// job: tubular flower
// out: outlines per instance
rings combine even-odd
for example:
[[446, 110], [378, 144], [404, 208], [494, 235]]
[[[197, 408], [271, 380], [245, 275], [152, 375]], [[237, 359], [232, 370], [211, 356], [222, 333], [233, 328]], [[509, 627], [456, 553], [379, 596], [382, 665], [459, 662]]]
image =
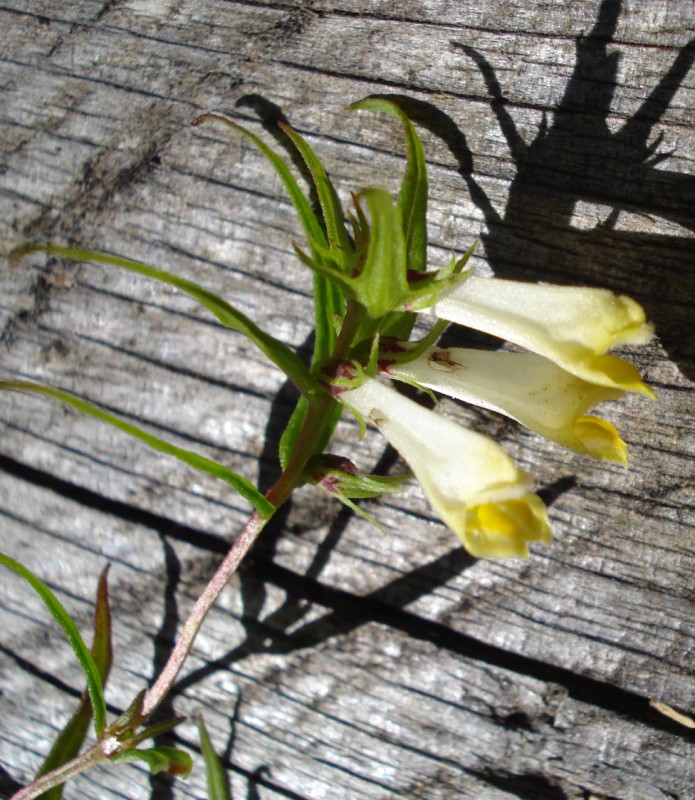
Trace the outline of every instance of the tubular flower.
[[624, 394], [622, 390], [587, 382], [559, 367], [548, 359], [533, 353], [516, 353], [455, 348], [445, 349], [433, 347], [417, 358], [403, 364], [388, 365], [385, 370], [388, 374], [447, 395], [512, 417], [541, 435], [580, 453], [627, 465], [627, 448], [613, 425], [598, 417], [586, 415], [586, 411], [600, 402], [619, 398]]
[[531, 480], [527, 473], [517, 468], [510, 457], [493, 441], [440, 416], [401, 395], [393, 389], [372, 378], [366, 378], [362, 384], [336, 393], [338, 399], [377, 427], [408, 463], [429, 501], [445, 523], [455, 532], [467, 550], [476, 557], [528, 557], [528, 541], [550, 542], [550, 530], [546, 509], [539, 497], [528, 493]]
[[606, 353], [616, 346], [627, 344], [645, 344], [653, 337], [653, 328], [646, 322], [643, 309], [631, 298], [604, 289], [542, 285], [495, 278], [483, 278], [473, 275], [442, 291], [429, 311], [439, 317], [507, 340], [548, 358], [567, 371], [588, 382], [654, 397], [653, 391], [643, 383], [637, 370], [632, 364]]

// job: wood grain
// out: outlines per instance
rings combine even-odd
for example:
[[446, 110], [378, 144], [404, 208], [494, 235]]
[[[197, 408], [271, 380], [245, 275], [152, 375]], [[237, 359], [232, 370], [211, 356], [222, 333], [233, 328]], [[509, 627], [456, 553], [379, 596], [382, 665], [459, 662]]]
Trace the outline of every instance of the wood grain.
[[[224, 110], [271, 141], [258, 116], [282, 111], [318, 150], [346, 203], [350, 191], [374, 184], [396, 190], [404, 162], [401, 133], [393, 120], [346, 111], [347, 104], [371, 93], [399, 94], [419, 125], [430, 165], [430, 258], [438, 265], [479, 238], [476, 267], [509, 277], [605, 286], [634, 295], [657, 325], [658, 341], [630, 355], [660, 396], [656, 405], [636, 396], [604, 408], [631, 448], [629, 471], [574, 456], [491, 414], [444, 401], [443, 412], [496, 438], [535, 479], [551, 509], [554, 543], [525, 562], [476, 562], [460, 550], [413, 485], [400, 495], [367, 507], [387, 528], [387, 537], [307, 489], [299, 492], [212, 612], [172, 703], [178, 713], [202, 714], [230, 769], [235, 799], [412, 798], [690, 800], [695, 782], [693, 732], [648, 705], [653, 698], [692, 716], [695, 705], [695, 517], [693, 513], [693, 232], [695, 228], [695, 86], [692, 7], [688, 0], [545, 2], [259, 2], [116, 0], [59, 4], [28, 0], [1, 4], [0, 216], [4, 251], [27, 240], [70, 242], [146, 260], [217, 290], [278, 338], [305, 351], [312, 335], [310, 284], [291, 247], [302, 235], [280, 184], [260, 154], [225, 128], [188, 125], [203, 110]], [[110, 561], [117, 655], [107, 700], [117, 710], [151, 680], [167, 653], [175, 630], [250, 511], [245, 502], [214, 482], [46, 401], [14, 395], [1, 398], [0, 548], [43, 576], [87, 631], [98, 572]], [[117, 271], [32, 257], [17, 270], [0, 268], [2, 377], [22, 375], [80, 392], [179, 444], [213, 455], [266, 488], [276, 473], [275, 451], [295, 395], [253, 347], [177, 292]], [[38, 600], [15, 576], [3, 575], [0, 597], [0, 794], [31, 777], [81, 691], [80, 669]], [[205, 796], [199, 756], [189, 783], [153, 782], [138, 768], [105, 769], [66, 787], [66, 797], [162, 799]], [[401, 468], [380, 438], [344, 423], [334, 445], [366, 467]], [[194, 724], [185, 723], [178, 741], [197, 750]], [[478, 341], [451, 331], [448, 342]]]

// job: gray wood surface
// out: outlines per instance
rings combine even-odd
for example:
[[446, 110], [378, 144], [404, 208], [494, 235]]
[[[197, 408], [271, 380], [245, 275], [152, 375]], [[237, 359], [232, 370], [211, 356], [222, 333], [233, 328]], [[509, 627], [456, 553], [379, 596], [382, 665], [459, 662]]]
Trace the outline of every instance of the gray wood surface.
[[[301, 233], [279, 181], [249, 143], [219, 127], [190, 128], [190, 120], [207, 109], [225, 111], [273, 141], [257, 120], [276, 106], [309, 140], [326, 164], [342, 196], [372, 183], [396, 189], [404, 163], [401, 133], [394, 120], [346, 111], [346, 105], [371, 93], [401, 94], [419, 123], [431, 168], [431, 262], [439, 265], [480, 239], [475, 261], [481, 272], [626, 290], [646, 307], [660, 337], [631, 356], [660, 395], [657, 404], [636, 396], [604, 409], [631, 447], [629, 471], [575, 456], [491, 414], [444, 401], [443, 412], [494, 436], [534, 476], [551, 509], [554, 543], [525, 562], [475, 562], [435, 518], [417, 487], [367, 508], [387, 527], [387, 537], [309, 490], [300, 492], [212, 611], [172, 703], [177, 713], [202, 714], [230, 770], [235, 798], [368, 799], [692, 800], [695, 796], [694, 732], [649, 706], [652, 699], [692, 715], [695, 710], [695, 520], [693, 514], [693, 232], [695, 228], [695, 15], [691, 0], [549, 3], [534, 0], [243, 2], [178, 0], [7, 0], [0, 4], [0, 219], [3, 253], [28, 239], [70, 242], [145, 260], [216, 289], [284, 342], [302, 348], [311, 334], [310, 280], [291, 250]], [[107, 696], [115, 711], [150, 681], [168, 652], [174, 632], [250, 511], [245, 502], [215, 483], [49, 401], [11, 395], [0, 403], [0, 548], [43, 576], [87, 631], [98, 573], [109, 562], [117, 656]], [[32, 257], [17, 271], [0, 266], [1, 375], [31, 377], [82, 393], [172, 439], [218, 458], [267, 488], [274, 476], [277, 439], [294, 399], [281, 377], [242, 337], [222, 329], [180, 293], [113, 270]], [[0, 585], [0, 784], [7, 796], [37, 768], [83, 686], [74, 658], [37, 598], [14, 576], [3, 573]], [[66, 798], [203, 798], [202, 766], [186, 784], [151, 780], [139, 768], [102, 769], [68, 786]], [[399, 467], [374, 433], [358, 443], [356, 425], [340, 426], [336, 450], [353, 453], [362, 466]], [[187, 722], [177, 736], [196, 753], [196, 728]]]

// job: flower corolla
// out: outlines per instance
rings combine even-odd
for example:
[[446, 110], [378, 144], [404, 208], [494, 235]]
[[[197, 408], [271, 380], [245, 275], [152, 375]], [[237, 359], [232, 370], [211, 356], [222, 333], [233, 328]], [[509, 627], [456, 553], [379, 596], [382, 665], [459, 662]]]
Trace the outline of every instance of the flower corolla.
[[392, 388], [372, 378], [365, 378], [360, 385], [336, 393], [337, 399], [375, 425], [408, 463], [429, 501], [445, 523], [455, 532], [467, 550], [476, 557], [527, 557], [529, 542], [550, 543], [550, 528], [545, 506], [538, 496], [529, 493], [531, 477], [518, 467], [501, 447], [486, 437], [464, 428], [403, 396]]
[[615, 346], [630, 344], [645, 344], [652, 338], [653, 332], [640, 305], [627, 296], [614, 294], [606, 289], [545, 285], [465, 274], [454, 286], [444, 289], [428, 312], [448, 321], [460, 324], [509, 341], [549, 359], [565, 370], [588, 382], [622, 390], [638, 392], [654, 397], [653, 391], [643, 383], [637, 370], [632, 364], [607, 353]]
[[614, 426], [601, 418], [586, 414], [587, 410], [601, 402], [619, 398], [625, 393], [621, 390], [588, 382], [564, 370], [548, 359], [533, 353], [519, 353], [453, 348], [445, 349], [433, 347], [413, 360], [386, 366], [385, 371], [392, 376], [505, 415], [515, 419], [541, 435], [579, 453], [627, 465], [627, 448]]

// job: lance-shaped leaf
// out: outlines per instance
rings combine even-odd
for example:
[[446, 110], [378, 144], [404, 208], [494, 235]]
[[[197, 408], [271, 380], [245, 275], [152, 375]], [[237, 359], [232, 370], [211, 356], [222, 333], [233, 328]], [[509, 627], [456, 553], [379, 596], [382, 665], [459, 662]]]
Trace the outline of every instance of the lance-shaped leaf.
[[191, 124], [197, 126], [211, 120], [222, 122], [241, 134], [251, 141], [268, 160], [280, 177], [290, 198], [296, 210], [308, 241], [317, 241], [325, 247], [328, 245], [323, 229], [310, 204], [290, 170], [281, 157], [261, 139], [250, 131], [222, 113], [207, 113], [196, 118]]
[[200, 738], [201, 750], [205, 763], [208, 800], [232, 800], [228, 776], [218, 756], [215, 751], [203, 721], [202, 717], [198, 717], [197, 724]]
[[56, 388], [27, 381], [0, 381], [0, 390], [14, 390], [45, 395], [58, 400], [89, 416], [104, 422], [143, 442], [156, 451], [172, 456], [200, 471], [211, 475], [228, 483], [243, 497], [253, 504], [260, 514], [267, 517], [272, 516], [275, 510], [274, 506], [249, 481], [218, 462], [186, 449], [175, 446], [153, 435], [80, 397]]
[[343, 213], [334, 187], [323, 166], [308, 143], [297, 131], [285, 124], [279, 123], [281, 128], [291, 140], [309, 168], [316, 190], [324, 217], [329, 246], [332, 256], [344, 271], [351, 271], [353, 264], [353, 250], [343, 218]]
[[[279, 458], [282, 469], [286, 467], [308, 415], [309, 408], [307, 398], [301, 397], [281, 438], [279, 449]], [[321, 434], [314, 449], [314, 453], [320, 453], [327, 445], [341, 417], [342, 409], [341, 405], [335, 405], [328, 420], [322, 429]]]
[[408, 296], [409, 288], [407, 277], [406, 249], [400, 213], [388, 192], [382, 189], [368, 189], [362, 193], [367, 203], [371, 218], [371, 231], [366, 261], [359, 276], [355, 280], [357, 299], [367, 310], [370, 317], [379, 318], [392, 311]]
[[106, 723], [106, 707], [103, 692], [103, 684], [99, 668], [94, 658], [85, 643], [75, 623], [66, 610], [51, 590], [44, 583], [25, 567], [7, 555], [0, 553], [0, 563], [9, 568], [25, 579], [39, 595], [51, 614], [62, 628], [84, 672], [92, 708], [93, 719], [97, 737], [101, 737]]
[[[243, 135], [257, 147], [277, 172], [298, 215], [314, 260], [321, 258], [320, 250], [328, 250], [328, 243], [322, 226], [291, 171], [281, 157], [257, 136], [225, 115], [218, 113], [209, 113], [196, 118], [192, 124], [197, 126], [211, 120], [222, 122]], [[312, 365], [319, 364], [330, 356], [335, 342], [335, 318], [344, 315], [344, 299], [340, 290], [331, 280], [315, 272], [313, 280], [313, 290], [315, 314], [315, 335]], [[280, 460], [284, 464], [284, 454], [292, 451], [306, 415], [307, 405], [305, 398], [301, 398], [281, 439]]]
[[407, 158], [405, 170], [398, 199], [398, 206], [401, 213], [407, 253], [408, 269], [420, 272], [426, 270], [427, 254], [427, 233], [426, 218], [428, 194], [428, 182], [427, 169], [424, 151], [421, 141], [410, 119], [398, 104], [386, 96], [371, 96], [349, 106], [353, 110], [371, 110], [388, 114], [399, 119], [402, 124], [406, 142]]
[[288, 376], [303, 394], [313, 394], [317, 389], [316, 382], [298, 356], [287, 346], [265, 332], [243, 314], [217, 295], [197, 284], [146, 264], [112, 254], [78, 248], [60, 246], [49, 243], [39, 244], [30, 243], [13, 250], [10, 256], [10, 262], [13, 267], [28, 253], [40, 252], [76, 261], [89, 261], [118, 267], [153, 279], [177, 288], [192, 297], [212, 312], [222, 324], [243, 334], [258, 346], [265, 355]]
[[[48, 755], [36, 775], [36, 779], [60, 767], [77, 756], [84, 742], [92, 715], [92, 708], [89, 694], [86, 689], [75, 712], [56, 739]], [[98, 669], [103, 684], [105, 685], [112, 662], [111, 623], [111, 615], [109, 606], [107, 581], [108, 565], [100, 576], [96, 598], [94, 620], [94, 636], [91, 652]], [[61, 800], [64, 783], [45, 792], [42, 796], [43, 800]]]
[[[225, 115], [218, 113], [207, 113], [193, 120], [192, 125], [196, 126], [210, 120], [222, 122], [251, 141], [268, 160], [280, 177], [299, 218], [314, 258], [320, 257], [318, 252], [312, 248], [314, 242], [326, 250], [328, 245], [323, 228], [307, 199], [289, 168], [280, 156], [257, 136]], [[320, 275], [314, 275], [314, 295], [316, 307], [316, 331], [314, 357], [314, 362], [322, 360], [330, 354], [335, 338], [333, 321], [335, 316], [344, 314], [344, 303], [342, 297], [336, 286]]]

